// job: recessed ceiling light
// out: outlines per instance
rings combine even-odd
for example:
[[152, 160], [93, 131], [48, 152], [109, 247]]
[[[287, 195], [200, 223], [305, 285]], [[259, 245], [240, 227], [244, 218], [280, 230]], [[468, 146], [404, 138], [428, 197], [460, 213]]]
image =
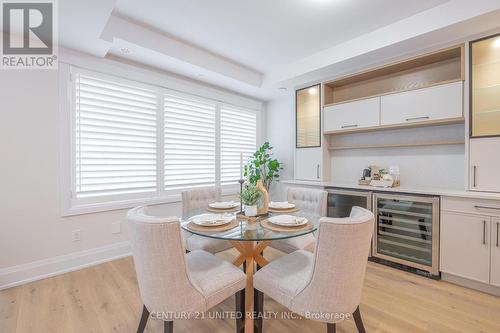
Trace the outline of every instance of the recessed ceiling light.
[[130, 49], [126, 47], [122, 47], [121, 49], [120, 47], [120, 52], [123, 54], [128, 54], [130, 53]]
[[314, 95], [317, 94], [317, 89], [316, 87], [312, 87], [308, 89], [308, 91], [310, 95]]
[[500, 48], [500, 37], [498, 37], [493, 43], [493, 47], [498, 48]]

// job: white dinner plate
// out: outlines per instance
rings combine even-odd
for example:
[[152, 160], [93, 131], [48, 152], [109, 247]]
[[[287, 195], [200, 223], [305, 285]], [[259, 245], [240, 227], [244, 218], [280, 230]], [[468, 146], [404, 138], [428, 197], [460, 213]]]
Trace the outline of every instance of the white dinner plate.
[[219, 226], [227, 224], [231, 222], [234, 218], [234, 216], [230, 214], [202, 214], [194, 216], [189, 220], [192, 222], [198, 225], [203, 226]]
[[281, 226], [301, 226], [307, 223], [308, 223], [308, 221], [305, 217], [301, 217], [289, 215], [279, 215], [268, 218], [268, 221], [274, 224]]
[[239, 206], [239, 203], [237, 202], [232, 201], [228, 201], [226, 202], [214, 202], [209, 204], [209, 207], [217, 209], [228, 209], [235, 208]]
[[269, 208], [276, 209], [290, 209], [295, 208], [295, 204], [287, 202], [272, 202], [272, 200], [269, 204]]

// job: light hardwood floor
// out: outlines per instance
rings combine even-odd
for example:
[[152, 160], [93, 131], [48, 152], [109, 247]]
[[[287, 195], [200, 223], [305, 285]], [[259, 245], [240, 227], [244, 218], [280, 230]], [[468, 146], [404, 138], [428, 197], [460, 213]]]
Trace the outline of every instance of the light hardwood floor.
[[[4, 333], [109, 332], [135, 332], [142, 308], [132, 258], [126, 258], [5, 290], [0, 291], [0, 332]], [[476, 332], [491, 333], [500, 332], [500, 298], [467, 289], [444, 282], [432, 280], [369, 262], [360, 309], [368, 332], [380, 332], [409, 333], [430, 332], [471, 333]], [[204, 320], [176, 321], [174, 327], [175, 332], [212, 333], [235, 332], [234, 320], [208, 319]], [[323, 324], [307, 320], [292, 320], [277, 319], [264, 321], [264, 332], [285, 332], [300, 333], [327, 332]], [[357, 332], [352, 319], [338, 324], [337, 333]], [[265, 311], [287, 311], [283, 307], [266, 297]], [[234, 311], [234, 299], [231, 298], [211, 311]], [[162, 323], [150, 319], [146, 332], [162, 332]], [[280, 255], [271, 249], [266, 251], [266, 257], [272, 259]], [[229, 259], [237, 253], [229, 251], [220, 255]]]

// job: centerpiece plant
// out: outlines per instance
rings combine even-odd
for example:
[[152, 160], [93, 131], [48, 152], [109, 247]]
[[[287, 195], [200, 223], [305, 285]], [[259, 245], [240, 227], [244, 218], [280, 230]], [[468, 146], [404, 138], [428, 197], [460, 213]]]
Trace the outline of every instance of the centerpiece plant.
[[241, 203], [245, 205], [245, 216], [257, 216], [257, 205], [262, 196], [262, 192], [253, 184], [247, 184], [240, 194]]

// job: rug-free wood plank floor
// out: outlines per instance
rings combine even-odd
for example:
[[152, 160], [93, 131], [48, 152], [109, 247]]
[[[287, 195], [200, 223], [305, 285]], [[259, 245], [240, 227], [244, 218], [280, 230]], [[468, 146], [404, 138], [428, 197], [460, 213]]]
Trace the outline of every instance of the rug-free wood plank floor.
[[[136, 331], [142, 307], [132, 259], [129, 257], [5, 290], [0, 291], [0, 333], [17, 333], [122, 332], [127, 333]], [[368, 332], [414, 333], [425, 332], [471, 333], [475, 332], [492, 333], [500, 332], [500, 298], [440, 281], [435, 281], [373, 263], [368, 262], [368, 266], [360, 309]], [[175, 321], [174, 331], [178, 333], [222, 333], [235, 331], [235, 322], [229, 319]], [[264, 332], [282, 332], [301, 333], [326, 332], [324, 324], [302, 319], [273, 319], [264, 322]], [[286, 309], [270, 299], [265, 298], [265, 310], [278, 312], [278, 318]], [[347, 320], [337, 325], [340, 333], [357, 332], [353, 320]], [[234, 299], [230, 298], [212, 310], [212, 314], [217, 311], [234, 311]], [[162, 332], [162, 325], [160, 321], [149, 320], [146, 332]], [[266, 257], [272, 259], [280, 255], [277, 251], [266, 250]], [[230, 259], [237, 253], [228, 250], [220, 256]]]

